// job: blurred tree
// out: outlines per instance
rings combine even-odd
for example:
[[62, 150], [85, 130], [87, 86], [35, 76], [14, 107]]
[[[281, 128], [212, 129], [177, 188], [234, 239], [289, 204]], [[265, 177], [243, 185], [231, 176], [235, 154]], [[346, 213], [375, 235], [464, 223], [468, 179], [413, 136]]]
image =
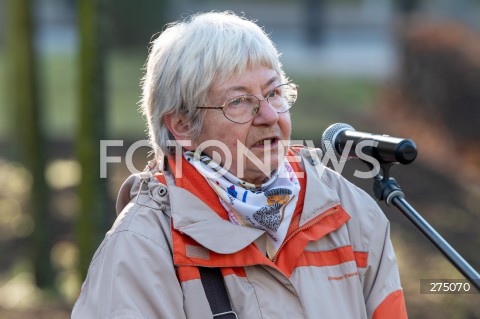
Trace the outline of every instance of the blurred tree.
[[30, 171], [32, 178], [31, 196], [27, 205], [27, 209], [34, 219], [34, 229], [30, 238], [30, 256], [34, 270], [34, 274], [37, 286], [43, 288], [49, 288], [53, 287], [55, 275], [50, 259], [51, 241], [49, 226], [50, 222], [48, 207], [50, 192], [47, 186], [45, 178], [46, 151], [44, 134], [42, 129], [41, 112], [37, 75], [37, 58], [34, 46], [33, 22], [31, 0], [9, 0], [7, 9], [9, 13], [8, 34], [8, 79], [10, 104], [14, 113], [16, 125], [12, 126], [15, 131], [13, 145], [14, 153], [20, 162]]
[[76, 152], [82, 168], [81, 182], [78, 190], [80, 201], [80, 210], [76, 224], [76, 232], [78, 245], [80, 253], [79, 268], [81, 275], [85, 277], [92, 257], [106, 229], [108, 204], [108, 200], [106, 180], [100, 178], [100, 140], [105, 138], [106, 130], [106, 91], [105, 50], [106, 46], [105, 25], [105, 0], [77, 0], [80, 41], [79, 90], [80, 88], [77, 138], [76, 143]]

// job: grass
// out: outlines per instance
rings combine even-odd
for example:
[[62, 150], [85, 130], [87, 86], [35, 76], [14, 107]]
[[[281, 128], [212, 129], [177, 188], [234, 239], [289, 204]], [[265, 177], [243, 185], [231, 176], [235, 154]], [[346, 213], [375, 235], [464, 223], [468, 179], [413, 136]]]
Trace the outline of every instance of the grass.
[[[293, 130], [293, 139], [310, 139], [320, 135], [329, 123], [346, 121], [346, 118], [353, 118], [369, 110], [373, 103], [377, 90], [377, 84], [369, 80], [290, 75], [300, 87], [300, 94], [298, 102], [292, 110]], [[146, 50], [124, 52], [112, 52], [107, 58], [107, 89], [108, 119], [107, 128], [110, 138], [144, 138], [145, 125], [141, 115], [138, 110], [138, 102], [141, 94], [140, 81], [143, 74], [142, 70], [146, 57]], [[73, 139], [76, 131], [77, 95], [78, 84], [77, 77], [77, 56], [64, 54], [56, 55], [42, 56], [39, 61], [39, 79], [44, 125], [47, 136], [51, 139]], [[11, 115], [8, 106], [6, 90], [6, 77], [3, 71], [0, 80], [0, 136], [6, 136], [13, 124], [8, 119]], [[3, 70], [6, 62], [0, 51], [0, 66]]]

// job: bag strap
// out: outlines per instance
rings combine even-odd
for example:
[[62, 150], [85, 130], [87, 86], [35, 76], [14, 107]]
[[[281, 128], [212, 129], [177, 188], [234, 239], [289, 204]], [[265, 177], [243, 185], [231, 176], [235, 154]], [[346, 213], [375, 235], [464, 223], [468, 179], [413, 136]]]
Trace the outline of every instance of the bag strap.
[[[238, 319], [238, 315], [233, 311], [220, 268], [216, 268], [198, 267], [200, 274], [200, 278], [208, 301], [212, 312], [215, 319]], [[165, 175], [161, 173], [155, 173], [154, 176], [161, 184], [167, 185], [167, 181]]]
[[237, 315], [232, 309], [230, 301], [225, 285], [222, 274], [219, 268], [198, 267], [200, 273], [201, 281], [205, 291], [206, 296], [213, 314], [213, 318], [218, 319], [238, 319]]

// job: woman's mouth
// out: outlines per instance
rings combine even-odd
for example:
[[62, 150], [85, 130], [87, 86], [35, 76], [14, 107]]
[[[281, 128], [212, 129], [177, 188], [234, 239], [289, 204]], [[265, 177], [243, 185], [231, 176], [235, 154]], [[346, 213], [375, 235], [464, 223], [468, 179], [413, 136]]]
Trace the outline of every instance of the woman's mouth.
[[251, 147], [255, 148], [275, 147], [278, 143], [278, 138], [274, 137], [273, 138], [269, 138], [261, 140], [256, 143]]

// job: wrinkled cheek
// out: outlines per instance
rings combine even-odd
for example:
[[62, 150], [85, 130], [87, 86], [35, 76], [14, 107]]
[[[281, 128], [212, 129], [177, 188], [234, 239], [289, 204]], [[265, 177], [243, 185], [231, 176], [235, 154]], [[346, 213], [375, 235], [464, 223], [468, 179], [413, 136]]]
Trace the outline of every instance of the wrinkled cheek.
[[224, 141], [222, 145], [221, 155], [223, 159], [222, 164], [224, 164], [224, 168], [234, 173], [236, 172], [237, 164], [237, 153], [238, 147], [239, 142], [236, 140], [232, 140], [230, 141]]

